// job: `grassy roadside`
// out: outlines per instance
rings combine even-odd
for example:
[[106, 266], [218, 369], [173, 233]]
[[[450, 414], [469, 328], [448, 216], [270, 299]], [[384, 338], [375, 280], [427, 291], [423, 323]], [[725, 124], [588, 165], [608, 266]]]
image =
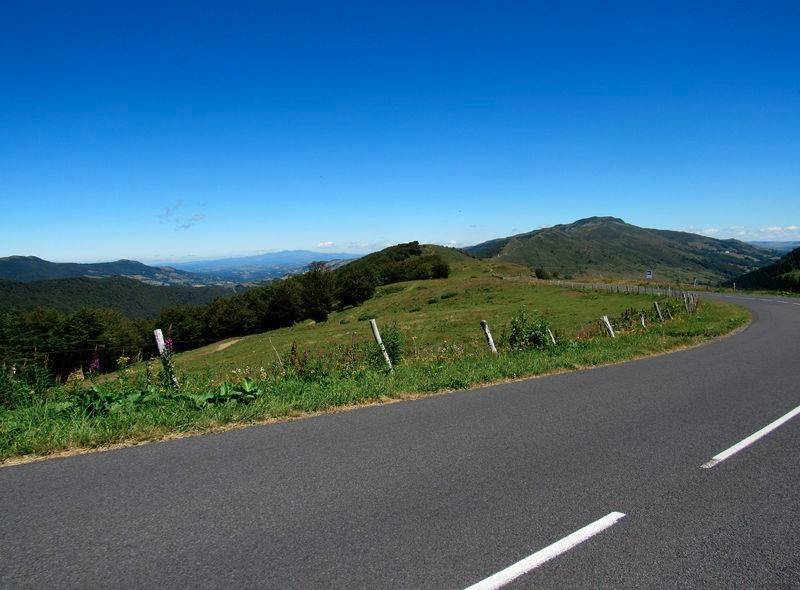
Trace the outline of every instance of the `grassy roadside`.
[[[693, 345], [730, 332], [747, 323], [750, 315], [743, 308], [722, 302], [705, 300], [695, 315], [682, 315], [664, 324], [651, 324], [645, 329], [634, 325], [614, 339], [600, 336], [565, 340], [555, 346], [513, 350], [504, 348], [498, 356], [489, 355], [483, 347], [457, 346], [410, 356], [391, 375], [356, 358], [353, 363], [327, 368], [317, 365], [281, 376], [271, 373], [253, 376], [246, 388], [254, 392], [245, 403], [229, 402], [200, 405], [191, 402], [191, 396], [208, 393], [215, 376], [194, 371], [184, 378], [181, 397], [171, 397], [152, 389], [153, 404], [140, 399], [128, 408], [124, 404], [115, 411], [92, 415], [70, 406], [57, 397], [21, 407], [0, 410], [0, 464], [24, 456], [32, 456], [125, 443], [134, 443], [189, 433], [212, 431], [234, 425], [289, 418], [345, 407], [471, 387], [500, 381], [613, 363]], [[141, 373], [121, 377], [118, 387], [142, 390], [149, 387]]]

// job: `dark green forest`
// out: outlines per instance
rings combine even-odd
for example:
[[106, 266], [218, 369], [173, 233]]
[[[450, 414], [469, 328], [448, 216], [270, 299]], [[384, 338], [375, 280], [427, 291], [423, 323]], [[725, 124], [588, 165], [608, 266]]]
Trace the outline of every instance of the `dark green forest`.
[[230, 297], [235, 291], [232, 287], [214, 286], [193, 287], [180, 285], [170, 286], [156, 286], [126, 277], [117, 276], [102, 278], [81, 277], [25, 282], [0, 280], [0, 312], [29, 310], [45, 308], [71, 313], [85, 308], [102, 308], [115, 309], [130, 317], [139, 318], [153, 317], [167, 307], [178, 305], [199, 305], [208, 303], [218, 297]]

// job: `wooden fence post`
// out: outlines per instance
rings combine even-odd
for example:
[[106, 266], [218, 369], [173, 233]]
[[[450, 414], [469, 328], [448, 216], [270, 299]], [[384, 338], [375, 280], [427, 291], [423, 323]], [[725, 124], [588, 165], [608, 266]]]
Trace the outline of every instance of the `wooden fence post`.
[[393, 368], [391, 360], [385, 347], [383, 342], [375, 319], [370, 319], [370, 323], [373, 335], [375, 340], [378, 345], [389, 368], [390, 372], [393, 372]]
[[645, 317], [644, 313], [641, 313], [641, 323], [642, 327], [646, 327], [645, 318]]
[[484, 333], [488, 344], [493, 354], [497, 354], [497, 350], [491, 333], [488, 324], [485, 320], [481, 320], [480, 323], [482, 329]]
[[615, 339], [615, 334], [612, 326], [608, 317], [608, 316], [603, 315], [605, 316], [602, 316], [602, 320], [611, 337]]

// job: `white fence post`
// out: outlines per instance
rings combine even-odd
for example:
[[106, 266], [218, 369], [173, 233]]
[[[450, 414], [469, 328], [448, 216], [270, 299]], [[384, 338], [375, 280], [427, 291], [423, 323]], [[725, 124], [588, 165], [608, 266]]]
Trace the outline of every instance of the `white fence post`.
[[165, 340], [161, 329], [154, 329], [154, 335], [159, 356], [163, 356], [166, 349]]
[[370, 323], [373, 335], [375, 340], [379, 347], [388, 366], [390, 371], [393, 372], [393, 368], [391, 360], [385, 347], [383, 342], [375, 319], [370, 319]]
[[653, 303], [655, 304], [654, 305], [660, 320], [662, 323], [664, 320], [664, 318], [660, 308], [657, 301]]
[[547, 331], [548, 333], [550, 338], [553, 345], [556, 345], [556, 341], [552, 332], [550, 328], [548, 326]]
[[483, 330], [488, 344], [493, 354], [497, 354], [497, 350], [491, 333], [488, 324], [485, 320], [481, 320], [480, 323], [481, 327]]
[[602, 320], [611, 337], [615, 339], [615, 334], [612, 326], [608, 317], [608, 316], [603, 315], [605, 316], [602, 316]]

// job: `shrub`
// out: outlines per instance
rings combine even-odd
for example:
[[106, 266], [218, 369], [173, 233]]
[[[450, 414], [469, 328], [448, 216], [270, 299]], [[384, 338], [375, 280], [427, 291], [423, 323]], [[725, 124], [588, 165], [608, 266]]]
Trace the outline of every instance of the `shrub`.
[[539, 313], [535, 312], [530, 314], [523, 309], [512, 318], [509, 326], [507, 339], [509, 346], [513, 349], [520, 349], [533, 347], [540, 348], [545, 347], [550, 340], [548, 332], [549, 324]]
[[550, 277], [549, 273], [542, 268], [536, 268], [534, 272], [536, 277], [536, 278], [544, 280], [549, 279]]

